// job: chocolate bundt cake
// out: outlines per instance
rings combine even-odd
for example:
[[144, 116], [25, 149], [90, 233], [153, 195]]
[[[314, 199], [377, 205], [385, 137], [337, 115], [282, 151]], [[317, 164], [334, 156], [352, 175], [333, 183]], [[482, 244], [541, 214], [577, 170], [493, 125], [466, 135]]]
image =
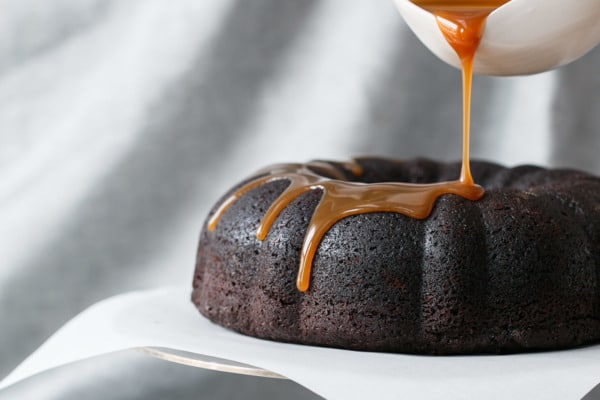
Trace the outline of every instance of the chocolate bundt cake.
[[[456, 194], [436, 194], [429, 201], [420, 195], [403, 197], [401, 208], [390, 194], [396, 189], [386, 182], [428, 183], [446, 181], [459, 175], [460, 163], [438, 163], [426, 160], [401, 162], [382, 159], [359, 159], [352, 163], [317, 163], [276, 166], [236, 186], [215, 205], [201, 234], [191, 298], [201, 313], [216, 323], [242, 333], [271, 340], [362, 350], [431, 354], [502, 353], [571, 347], [600, 340], [600, 178], [573, 170], [550, 170], [532, 166], [509, 168], [486, 162], [473, 162], [473, 178], [486, 189], [485, 195], [475, 187]], [[357, 193], [370, 193], [370, 198], [356, 211]], [[414, 211], [424, 204], [431, 204], [432, 210]], [[474, 202], [463, 197], [481, 198]]]

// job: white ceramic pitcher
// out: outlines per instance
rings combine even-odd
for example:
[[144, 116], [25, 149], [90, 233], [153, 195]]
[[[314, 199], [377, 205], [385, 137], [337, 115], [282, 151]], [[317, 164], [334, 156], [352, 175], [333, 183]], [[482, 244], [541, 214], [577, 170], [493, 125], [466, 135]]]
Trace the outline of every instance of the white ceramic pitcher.
[[[547, 71], [568, 63], [580, 57], [597, 45], [600, 41], [600, 0], [512, 0], [491, 13], [487, 21], [486, 28], [475, 59], [474, 73], [486, 75], [523, 75]], [[432, 14], [416, 5], [409, 0], [395, 0], [398, 9], [409, 26], [422, 42], [437, 56], [450, 65], [460, 68], [460, 62], [456, 54], [443, 37]]]

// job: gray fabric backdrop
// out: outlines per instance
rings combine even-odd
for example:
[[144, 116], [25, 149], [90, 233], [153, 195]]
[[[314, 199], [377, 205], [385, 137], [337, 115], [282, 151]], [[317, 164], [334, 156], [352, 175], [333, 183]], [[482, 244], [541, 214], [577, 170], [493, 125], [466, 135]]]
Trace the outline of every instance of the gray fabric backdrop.
[[[0, 21], [0, 378], [13, 368], [63, 323], [93, 302], [121, 292], [166, 285], [186, 285], [191, 281], [197, 235], [208, 208], [227, 187], [265, 164], [319, 158], [345, 159], [353, 155], [420, 156], [450, 160], [460, 158], [460, 73], [437, 60], [413, 37], [389, 0], [216, 0], [46, 0], [2, 0]], [[472, 155], [506, 164], [531, 163], [577, 167], [600, 174], [600, 49], [564, 68], [532, 77], [504, 78], [476, 77], [474, 88]], [[0, 393], [0, 399], [97, 399], [312, 398], [311, 394], [293, 383], [215, 373], [169, 364], [130, 351], [63, 367]]]

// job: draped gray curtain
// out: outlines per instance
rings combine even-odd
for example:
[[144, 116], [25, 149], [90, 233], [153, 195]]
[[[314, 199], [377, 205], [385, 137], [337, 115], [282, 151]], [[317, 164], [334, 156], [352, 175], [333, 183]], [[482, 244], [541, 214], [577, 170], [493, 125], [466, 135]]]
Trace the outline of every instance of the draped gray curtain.
[[[0, 378], [12, 369], [66, 321], [96, 301], [126, 291], [169, 285], [191, 285], [197, 235], [210, 206], [230, 185], [268, 163], [370, 155], [460, 159], [461, 122], [460, 73], [436, 59], [418, 42], [397, 14], [391, 1], [355, 0], [174, 0], [2, 0], [0, 18], [0, 355]], [[600, 49], [596, 49], [568, 67], [530, 77], [506, 78], [475, 77], [474, 88], [472, 156], [511, 165], [522, 163], [575, 167], [600, 174]], [[0, 392], [0, 399], [92, 399], [314, 398], [311, 393], [290, 382], [235, 376], [173, 365], [125, 351], [61, 368]]]

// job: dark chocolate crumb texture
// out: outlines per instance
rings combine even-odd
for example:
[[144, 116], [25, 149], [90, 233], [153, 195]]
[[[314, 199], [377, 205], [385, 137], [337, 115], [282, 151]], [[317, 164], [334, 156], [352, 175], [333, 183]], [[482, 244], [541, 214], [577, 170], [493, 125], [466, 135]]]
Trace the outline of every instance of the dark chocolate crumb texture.
[[[234, 187], [213, 208], [201, 233], [191, 298], [201, 313], [214, 322], [244, 334], [279, 341], [361, 350], [431, 354], [507, 353], [570, 347], [600, 341], [600, 179], [580, 171], [547, 169], [531, 166], [508, 168], [485, 162], [472, 162], [473, 179], [486, 189], [451, 180], [460, 173], [461, 163], [439, 163], [422, 159], [403, 162], [376, 158], [363, 158], [351, 163], [322, 162], [274, 166]], [[394, 197], [394, 191], [405, 193], [408, 186], [410, 194]], [[368, 200], [362, 194], [374, 191]], [[425, 204], [425, 212], [415, 210]]]

